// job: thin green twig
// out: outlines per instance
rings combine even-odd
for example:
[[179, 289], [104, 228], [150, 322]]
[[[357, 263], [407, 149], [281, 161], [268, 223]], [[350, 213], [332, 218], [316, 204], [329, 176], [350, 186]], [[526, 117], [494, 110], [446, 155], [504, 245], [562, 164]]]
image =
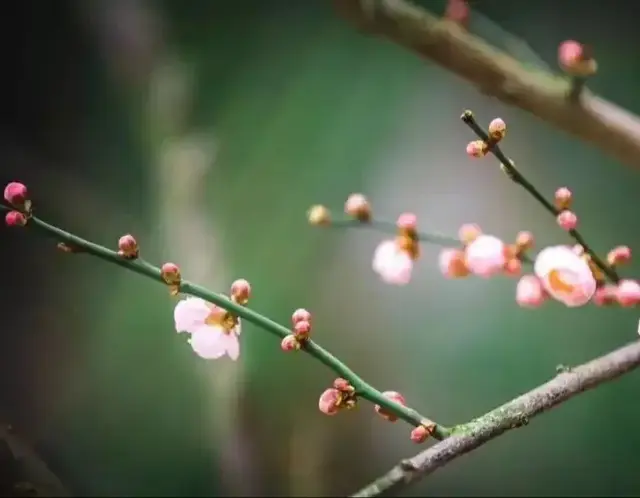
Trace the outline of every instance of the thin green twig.
[[[306, 340], [302, 345], [302, 350], [321, 362], [339, 376], [347, 380], [355, 389], [358, 396], [382, 407], [404, 421], [416, 427], [422, 425], [427, 421], [435, 424], [432, 435], [435, 439], [442, 440], [449, 435], [450, 429], [434, 422], [411, 408], [406, 407], [391, 400], [365, 381], [339, 359], [312, 340]], [[125, 259], [115, 251], [65, 231], [32, 215], [26, 226], [37, 230], [59, 242], [63, 242], [72, 248], [78, 248], [80, 253], [86, 253], [161, 283], [165, 284], [159, 268], [140, 258], [134, 259]], [[191, 282], [183, 280], [180, 285], [180, 292], [198, 297], [208, 302], [215, 304], [282, 339], [293, 332], [290, 329], [251, 309], [236, 303], [224, 296]], [[12, 210], [4, 205], [0, 205], [3, 211]]]
[[[511, 180], [520, 185], [528, 192], [550, 213], [556, 218], [561, 212], [539, 192], [522, 174], [515, 166], [514, 162], [505, 155], [497, 144], [492, 142], [486, 132], [479, 126], [474, 117], [472, 111], [466, 110], [461, 117], [462, 121], [470, 127], [475, 134], [489, 146], [489, 151], [499, 160], [503, 167], [506, 174]], [[596, 253], [590, 247], [586, 242], [581, 234], [577, 230], [573, 229], [568, 231], [569, 235], [579, 244], [583, 247], [584, 251], [590, 256], [592, 260], [612, 282], [618, 283], [620, 278], [615, 269], [604, 263]]]

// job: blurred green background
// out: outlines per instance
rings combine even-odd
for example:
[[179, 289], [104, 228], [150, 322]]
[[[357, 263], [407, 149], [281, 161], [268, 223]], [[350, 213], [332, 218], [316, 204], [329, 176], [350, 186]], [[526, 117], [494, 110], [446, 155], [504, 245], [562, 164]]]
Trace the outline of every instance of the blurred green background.
[[[379, 217], [392, 220], [405, 209], [417, 212], [422, 229], [454, 233], [463, 222], [477, 222], [488, 232], [511, 240], [521, 228], [533, 231], [540, 246], [567, 241], [546, 212], [501, 174], [494, 159], [470, 161], [463, 151], [472, 134], [459, 120], [460, 111], [471, 107], [482, 124], [499, 115], [510, 125], [504, 149], [538, 188], [549, 195], [560, 185], [572, 187], [583, 233], [600, 253], [622, 242], [640, 248], [636, 217], [638, 173], [526, 114], [482, 95], [461, 80], [387, 42], [361, 35], [336, 16], [329, 1], [98, 1], [12, 4], [14, 34], [3, 33], [8, 79], [14, 91], [3, 95], [2, 179], [28, 182], [43, 218], [104, 245], [114, 245], [122, 233], [136, 234], [146, 260], [179, 262], [187, 278], [224, 293], [235, 278], [247, 278], [254, 286], [253, 308], [284, 323], [295, 308], [306, 307], [314, 313], [317, 340], [381, 390], [400, 390], [412, 406], [446, 425], [464, 422], [551, 378], [557, 364], [578, 364], [636, 338], [636, 310], [564, 308], [552, 302], [538, 311], [521, 310], [514, 303], [515, 281], [509, 279], [446, 281], [437, 270], [438, 247], [425, 247], [411, 284], [401, 289], [383, 285], [371, 270], [371, 255], [382, 233], [312, 229], [304, 222], [307, 207], [318, 202], [340, 211], [349, 192], [367, 193]], [[348, 495], [419, 449], [409, 441], [409, 427], [374, 418], [370, 404], [332, 419], [317, 411], [317, 397], [335, 376], [305, 355], [283, 355], [275, 338], [245, 323], [240, 362], [199, 360], [173, 328], [173, 300], [160, 285], [91, 259], [62, 255], [32, 234], [0, 233], [5, 260], [2, 406], [6, 416], [24, 429], [73, 493], [94, 496]], [[446, 467], [411, 488], [412, 495], [639, 495], [638, 375], [633, 374], [574, 400]], [[577, 15], [574, 3], [479, 0], [472, 5], [487, 18], [473, 18], [481, 35], [530, 64], [541, 64], [522, 43], [523, 38], [553, 68], [557, 43], [569, 37], [593, 44], [602, 71], [589, 86], [619, 104], [639, 112], [636, 14], [632, 3], [584, 1]], [[442, 12], [443, 1], [422, 2], [434, 12]], [[624, 272], [639, 274], [635, 263]]]

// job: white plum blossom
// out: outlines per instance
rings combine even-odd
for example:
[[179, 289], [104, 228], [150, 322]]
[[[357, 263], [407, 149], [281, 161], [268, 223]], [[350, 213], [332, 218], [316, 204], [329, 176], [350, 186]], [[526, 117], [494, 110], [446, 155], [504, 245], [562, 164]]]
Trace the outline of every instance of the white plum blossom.
[[373, 269], [381, 278], [386, 283], [400, 286], [408, 284], [411, 278], [413, 266], [413, 261], [408, 252], [400, 248], [395, 240], [386, 240], [379, 244], [374, 253], [372, 265]]
[[567, 246], [560, 245], [545, 248], [538, 254], [534, 266], [534, 271], [548, 295], [569, 307], [579, 307], [588, 303], [596, 291], [596, 281], [588, 264], [583, 258]]
[[240, 354], [239, 335], [241, 331], [240, 321], [229, 324], [224, 318], [227, 312], [220, 307], [195, 297], [189, 297], [178, 302], [174, 311], [175, 328], [178, 333], [185, 332], [191, 334], [189, 343], [196, 354], [205, 359], [218, 359], [226, 354], [233, 360], [237, 360]]
[[490, 277], [503, 271], [506, 262], [505, 253], [505, 245], [501, 240], [496, 237], [488, 235], [480, 235], [472, 242], [466, 246], [465, 253], [465, 259], [468, 269], [475, 275], [483, 277]]

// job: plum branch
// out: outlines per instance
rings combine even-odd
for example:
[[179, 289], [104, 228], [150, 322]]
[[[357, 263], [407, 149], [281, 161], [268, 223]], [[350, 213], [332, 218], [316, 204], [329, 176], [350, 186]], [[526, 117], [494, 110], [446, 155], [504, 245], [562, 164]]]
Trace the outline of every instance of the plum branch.
[[430, 60], [468, 81], [484, 94], [495, 97], [506, 104], [525, 110], [552, 125], [596, 146], [616, 159], [629, 166], [640, 168], [640, 117], [594, 94], [584, 87], [585, 75], [595, 72], [596, 63], [585, 54], [570, 53], [565, 55], [584, 58], [570, 77], [566, 78], [540, 70], [526, 67], [515, 59], [466, 31], [462, 23], [440, 18], [407, 0], [331, 0], [339, 13], [361, 31], [385, 38]]
[[[137, 256], [138, 251], [136, 246], [136, 258], [124, 257], [122, 253], [95, 243], [63, 230], [40, 219], [32, 214], [31, 201], [27, 199], [25, 187], [24, 190], [19, 201], [14, 201], [11, 207], [0, 205], [1, 210], [7, 212], [6, 220], [8, 225], [23, 226], [37, 230], [41, 233], [56, 240], [59, 248], [66, 252], [87, 254], [169, 286], [173, 296], [179, 292], [200, 298], [216, 305], [283, 340], [292, 335], [292, 330], [277, 322], [225, 296], [183, 279], [178, 275], [178, 279], [168, 280], [165, 267], [169, 266], [176, 272], [177, 266], [167, 262], [161, 269]], [[350, 394], [367, 400], [375, 404], [377, 410], [404, 421], [413, 426], [424, 431], [423, 437], [431, 436], [439, 440], [443, 439], [449, 434], [449, 429], [434, 422], [412, 409], [384, 394], [369, 384], [335, 356], [311, 339], [300, 342], [300, 349], [326, 366], [338, 375], [340, 387]], [[22, 185], [14, 183], [9, 185]]]
[[623, 347], [574, 368], [561, 367], [556, 377], [544, 384], [467, 423], [454, 427], [450, 437], [413, 457], [402, 461], [385, 474], [351, 496], [361, 498], [395, 494], [409, 485], [430, 474], [457, 458], [476, 449], [510, 430], [527, 425], [532, 418], [565, 402], [574, 396], [632, 371], [640, 366], [640, 341], [636, 341]]

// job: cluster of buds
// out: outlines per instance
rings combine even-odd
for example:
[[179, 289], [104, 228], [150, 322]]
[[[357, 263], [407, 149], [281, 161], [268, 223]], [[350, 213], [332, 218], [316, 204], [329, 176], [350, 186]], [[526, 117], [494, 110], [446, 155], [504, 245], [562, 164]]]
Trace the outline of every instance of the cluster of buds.
[[4, 189], [4, 200], [14, 209], [5, 214], [5, 222], [7, 226], [25, 226], [31, 214], [32, 203], [28, 197], [28, 192], [27, 188], [24, 184], [17, 182], [9, 182]]
[[283, 351], [295, 351], [300, 349], [305, 341], [309, 339], [311, 331], [311, 313], [305, 309], [301, 308], [294, 311], [291, 318], [292, 324], [292, 333], [285, 336], [280, 344]]
[[475, 140], [468, 143], [466, 148], [466, 152], [470, 157], [477, 158], [482, 158], [487, 154], [492, 146], [500, 142], [506, 135], [507, 128], [505, 122], [500, 118], [495, 118], [490, 123], [488, 129], [488, 140]]
[[182, 279], [181, 274], [179, 267], [176, 264], [169, 262], [162, 264], [161, 271], [161, 277], [164, 282], [168, 285], [170, 290], [170, 294], [173, 296], [178, 295]]
[[570, 210], [573, 199], [572, 193], [567, 187], [562, 187], [555, 192], [554, 199], [555, 206], [558, 213], [556, 220], [558, 224], [563, 230], [568, 231], [574, 230], [577, 226], [578, 222], [578, 217], [574, 212]]
[[419, 238], [417, 230], [417, 216], [412, 213], [402, 213], [396, 221], [397, 235], [393, 240], [386, 240], [379, 244], [374, 253], [372, 265], [375, 272], [379, 274], [383, 281], [395, 285], [405, 285], [410, 281], [414, 263], [420, 256]]
[[118, 255], [123, 258], [128, 259], [137, 259], [139, 256], [139, 249], [138, 244], [135, 238], [129, 234], [121, 236], [118, 242]]
[[[616, 304], [622, 307], [632, 307], [640, 304], [640, 283], [634, 280], [628, 279], [624, 279], [616, 284], [606, 284], [603, 279], [593, 298], [594, 304], [601, 306], [614, 305]], [[607, 263], [611, 268], [627, 263], [631, 260], [631, 249], [627, 246], [618, 246], [608, 252], [607, 259]]]
[[336, 378], [333, 384], [333, 387], [325, 390], [320, 397], [318, 405], [320, 411], [326, 415], [332, 416], [338, 413], [342, 409], [353, 409], [357, 403], [356, 392], [354, 387], [346, 380], [342, 378]]
[[568, 40], [561, 43], [558, 50], [558, 62], [563, 71], [572, 77], [585, 78], [594, 75], [597, 71], [597, 63], [593, 57], [589, 48], [579, 42], [572, 40]]
[[345, 203], [344, 210], [345, 214], [361, 222], [365, 223], [371, 221], [372, 213], [371, 205], [365, 196], [359, 193], [355, 193], [350, 195]]
[[515, 276], [520, 274], [522, 267], [522, 259], [527, 250], [533, 246], [533, 235], [529, 232], [522, 232], [518, 233], [515, 244], [506, 244], [497, 237], [483, 234], [479, 226], [475, 224], [463, 224], [458, 233], [459, 239], [463, 245], [463, 249], [446, 248], [441, 251], [439, 259], [439, 266], [442, 273], [449, 278], [461, 278], [472, 274], [486, 278], [499, 274], [505, 274]]

